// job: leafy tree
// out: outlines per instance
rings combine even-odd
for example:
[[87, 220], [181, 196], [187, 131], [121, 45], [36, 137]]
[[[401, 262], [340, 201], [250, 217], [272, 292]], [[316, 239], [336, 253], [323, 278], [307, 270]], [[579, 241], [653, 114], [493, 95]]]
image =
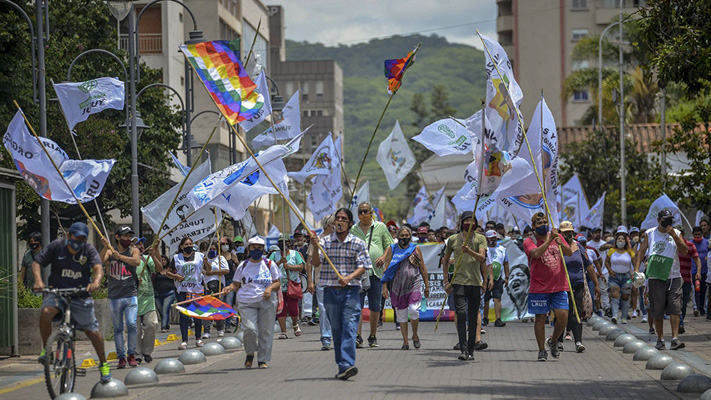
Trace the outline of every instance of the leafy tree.
[[[99, 0], [66, 0], [51, 3], [49, 8], [50, 38], [45, 47], [47, 87], [47, 99], [55, 97], [50, 81], [61, 82], [65, 80], [69, 65], [74, 58], [87, 49], [100, 48], [115, 53], [128, 65], [126, 54], [117, 48], [115, 29], [109, 21], [110, 12], [104, 2]], [[105, 219], [108, 210], [118, 209], [123, 217], [131, 213], [130, 161], [130, 138], [119, 125], [125, 123], [124, 111], [106, 110], [77, 125], [77, 146], [83, 158], [105, 159], [112, 158], [117, 160], [98, 201]], [[169, 187], [166, 172], [171, 164], [167, 150], [176, 148], [180, 141], [180, 114], [167, 105], [168, 96], [162, 90], [149, 90], [142, 94], [137, 106], [148, 126], [139, 139], [138, 163], [152, 168], [139, 166], [140, 204], [146, 205]], [[30, 36], [26, 22], [16, 12], [8, 10], [6, 6], [0, 5], [4, 16], [0, 20], [0, 126], [3, 132], [16, 111], [12, 101], [16, 99], [35, 128], [39, 129], [38, 107], [33, 103]], [[93, 54], [85, 57], [75, 65], [71, 79], [77, 82], [103, 76], [115, 76], [123, 80], [123, 71], [111, 57]], [[24, 222], [20, 229], [20, 236], [40, 228], [38, 213], [40, 197], [23, 181], [17, 184], [18, 217]], [[59, 144], [71, 158], [79, 159], [73, 144], [64, 118], [57, 102], [47, 101], [47, 136]], [[137, 86], [138, 90], [151, 83], [160, 82], [162, 73], [141, 64], [141, 81]], [[83, 218], [77, 207], [51, 201], [51, 209], [59, 215], [70, 218]], [[0, 151], [0, 167], [15, 168], [11, 158], [4, 148]], [[34, 5], [20, 4], [34, 22]], [[87, 203], [87, 208], [92, 209], [94, 203]]]
[[448, 118], [455, 115], [457, 110], [449, 102], [449, 93], [446, 87], [438, 84], [433, 86], [430, 96], [431, 106], [431, 115], [430, 122]]

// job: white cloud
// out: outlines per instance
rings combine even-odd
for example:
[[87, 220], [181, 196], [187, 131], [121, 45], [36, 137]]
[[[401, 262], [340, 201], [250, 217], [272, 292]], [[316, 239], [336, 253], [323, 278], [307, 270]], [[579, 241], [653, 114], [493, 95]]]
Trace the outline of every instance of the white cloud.
[[342, 44], [352, 44], [366, 42], [371, 39], [398, 35], [418, 33], [425, 35], [437, 34], [446, 38], [449, 42], [460, 43], [482, 48], [481, 43], [474, 30], [478, 29], [486, 35], [496, 39], [496, 0], [365, 0], [355, 1], [335, 0], [329, 1], [307, 0], [283, 0], [277, 4], [282, 5], [285, 13], [285, 33], [287, 39], [301, 41], [318, 42], [331, 46]]

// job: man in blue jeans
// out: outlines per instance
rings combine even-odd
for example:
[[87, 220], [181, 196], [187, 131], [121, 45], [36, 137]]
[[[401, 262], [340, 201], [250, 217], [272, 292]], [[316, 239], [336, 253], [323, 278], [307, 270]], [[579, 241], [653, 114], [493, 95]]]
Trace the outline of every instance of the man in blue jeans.
[[[314, 247], [313, 260], [313, 265], [316, 269], [324, 263], [320, 273], [320, 283], [324, 288], [324, 304], [331, 326], [335, 357], [338, 368], [337, 379], [346, 380], [356, 375], [359, 370], [355, 367], [356, 349], [355, 341], [361, 309], [360, 298], [360, 278], [367, 270], [372, 268], [370, 257], [365, 242], [350, 233], [350, 229], [353, 224], [353, 214], [348, 208], [340, 208], [335, 215], [335, 233], [324, 237], [319, 241], [325, 255], [317, 245], [319, 239], [314, 235], [310, 238]], [[338, 272], [326, 261], [326, 255]]]
[[[137, 299], [138, 277], [135, 270], [140, 263], [140, 251], [132, 244], [133, 230], [127, 226], [121, 226], [114, 232], [117, 246], [113, 251], [109, 251], [109, 243], [107, 238], [101, 238], [105, 247], [100, 254], [107, 272], [108, 296], [114, 330], [114, 338], [117, 355], [119, 359], [117, 369], [125, 368], [127, 363], [132, 367], [138, 366], [135, 356], [137, 337], [138, 297]], [[123, 336], [124, 330], [124, 315], [128, 334], [128, 351], [126, 352]]]

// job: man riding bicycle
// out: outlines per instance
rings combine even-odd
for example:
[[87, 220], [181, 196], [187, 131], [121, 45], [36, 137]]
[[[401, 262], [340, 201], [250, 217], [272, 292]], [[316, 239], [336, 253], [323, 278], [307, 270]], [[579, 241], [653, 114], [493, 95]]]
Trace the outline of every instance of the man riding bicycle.
[[[86, 287], [88, 294], [79, 294], [71, 299], [71, 319], [77, 329], [83, 330], [92, 343], [98, 355], [100, 362], [99, 369], [102, 382], [107, 382], [111, 380], [110, 368], [105, 356], [103, 338], [99, 330], [99, 325], [95, 316], [93, 299], [90, 294], [99, 288], [103, 275], [103, 269], [101, 259], [95, 247], [87, 242], [88, 230], [87, 225], [81, 222], [75, 222], [70, 227], [67, 238], [60, 238], [53, 241], [36, 257], [32, 265], [32, 271], [35, 277], [34, 290], [39, 292], [45, 288], [41, 276], [41, 268], [51, 264], [51, 270], [48, 282], [50, 287], [63, 289], [68, 288]], [[48, 361], [45, 347], [52, 330], [52, 321], [60, 318], [65, 311], [65, 307], [61, 300], [54, 293], [46, 293], [43, 300], [40, 317], [40, 331], [43, 343], [43, 348], [37, 361], [45, 365]]]

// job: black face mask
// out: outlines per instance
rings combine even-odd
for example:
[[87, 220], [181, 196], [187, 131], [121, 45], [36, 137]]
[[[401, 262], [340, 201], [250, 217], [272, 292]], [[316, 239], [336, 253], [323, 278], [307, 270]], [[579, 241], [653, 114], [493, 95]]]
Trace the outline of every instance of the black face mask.
[[193, 253], [194, 249], [193, 250], [193, 246], [187, 246], [182, 249], [182, 250], [185, 255], [189, 255]]
[[410, 243], [411, 242], [411, 238], [409, 237], [405, 238], [398, 239], [398, 244], [403, 248], [407, 247]]
[[38, 243], [30, 243], [28, 246], [30, 249], [35, 250], [41, 245]]
[[661, 226], [665, 228], [669, 227], [673, 223], [673, 219], [671, 218], [666, 218], [661, 220]]

